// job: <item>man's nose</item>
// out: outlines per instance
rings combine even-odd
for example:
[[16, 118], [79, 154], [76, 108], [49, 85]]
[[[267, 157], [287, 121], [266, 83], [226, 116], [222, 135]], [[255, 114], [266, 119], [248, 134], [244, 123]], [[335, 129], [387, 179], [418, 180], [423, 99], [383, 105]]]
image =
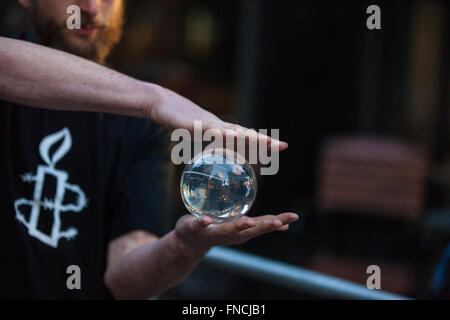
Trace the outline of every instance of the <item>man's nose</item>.
[[80, 8], [82, 13], [84, 13], [92, 17], [94, 17], [98, 14], [99, 10], [99, 5], [101, 1], [102, 0], [80, 0], [79, 3]]

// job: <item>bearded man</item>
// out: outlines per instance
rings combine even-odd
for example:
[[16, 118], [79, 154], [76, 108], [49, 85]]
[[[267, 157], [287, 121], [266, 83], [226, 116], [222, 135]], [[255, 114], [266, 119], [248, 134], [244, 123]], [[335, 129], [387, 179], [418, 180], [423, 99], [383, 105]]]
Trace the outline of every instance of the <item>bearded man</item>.
[[[0, 265], [0, 298], [63, 299], [148, 298], [159, 294], [183, 280], [212, 246], [238, 244], [268, 232], [285, 230], [299, 217], [292, 213], [243, 218], [216, 226], [209, 217], [198, 219], [186, 214], [178, 220], [174, 230], [164, 230], [160, 217], [167, 214], [168, 192], [167, 184], [168, 144], [167, 130], [185, 128], [192, 131], [194, 120], [202, 121], [203, 129], [235, 129], [239, 126], [224, 122], [187, 99], [163, 87], [131, 78], [103, 66], [106, 58], [121, 37], [124, 12], [124, 0], [18, 0], [30, 15], [32, 29], [16, 39], [0, 37], [0, 175], [1, 186], [0, 243], [2, 254]], [[66, 25], [67, 7], [75, 4], [81, 9], [81, 29], [69, 30]], [[287, 144], [255, 134], [254, 138], [263, 139], [274, 148], [285, 149]]]

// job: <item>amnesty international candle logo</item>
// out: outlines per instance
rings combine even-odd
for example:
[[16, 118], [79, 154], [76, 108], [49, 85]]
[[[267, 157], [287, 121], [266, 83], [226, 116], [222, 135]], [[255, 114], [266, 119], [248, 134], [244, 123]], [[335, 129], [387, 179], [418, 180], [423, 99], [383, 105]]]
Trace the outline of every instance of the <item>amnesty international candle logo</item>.
[[[69, 174], [65, 171], [56, 169], [55, 167], [58, 161], [64, 157], [69, 151], [72, 145], [72, 138], [68, 127], [62, 130], [47, 136], [41, 141], [39, 148], [39, 152], [46, 165], [38, 165], [36, 175], [30, 173], [26, 173], [21, 176], [23, 182], [30, 183], [34, 182], [35, 186], [32, 200], [23, 198], [17, 199], [14, 203], [16, 219], [24, 225], [28, 230], [29, 235], [34, 237], [46, 244], [55, 248], [58, 246], [59, 239], [64, 238], [71, 240], [78, 234], [78, 230], [72, 226], [65, 230], [61, 230], [61, 212], [80, 212], [87, 206], [87, 200], [85, 194], [78, 185], [68, 183]], [[53, 220], [50, 235], [47, 234], [38, 229], [38, 223], [41, 214], [49, 214], [44, 210], [50, 210], [53, 216]], [[55, 195], [53, 199], [42, 198], [46, 177], [51, 177], [56, 180], [56, 188]], [[63, 203], [65, 195], [67, 191], [72, 192], [76, 195], [76, 199], [75, 203]], [[31, 209], [28, 222], [20, 209], [28, 205]], [[50, 156], [50, 148], [60, 141], [61, 145]]]

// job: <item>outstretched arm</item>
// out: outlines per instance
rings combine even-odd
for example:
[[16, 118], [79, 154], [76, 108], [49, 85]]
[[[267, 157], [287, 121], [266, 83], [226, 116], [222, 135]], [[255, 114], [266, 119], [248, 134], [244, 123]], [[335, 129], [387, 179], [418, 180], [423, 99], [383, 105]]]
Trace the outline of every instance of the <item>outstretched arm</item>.
[[276, 230], [283, 231], [287, 230], [289, 224], [297, 220], [298, 216], [292, 213], [285, 213], [274, 216], [267, 215], [254, 218], [248, 217], [242, 217], [235, 221], [212, 226], [211, 218], [205, 217], [198, 219], [190, 215], [186, 215], [180, 218], [174, 230], [158, 240], [152, 235], [145, 236], [144, 231], [132, 233], [112, 241], [109, 246], [107, 270], [105, 276], [105, 282], [117, 299], [145, 299], [160, 294], [183, 280], [195, 267], [211, 247], [218, 245], [230, 245], [242, 243], [250, 239]]
[[90, 61], [68, 53], [24, 41], [0, 37], [0, 98], [9, 101], [30, 106], [60, 110], [105, 112], [142, 117], [146, 116], [147, 110], [155, 101], [157, 93], [157, 86], [137, 80]]
[[[225, 130], [231, 129], [239, 133], [240, 126], [225, 122], [209, 112], [201, 108], [189, 100], [169, 90], [155, 84], [140, 81], [90, 61], [68, 53], [23, 41], [0, 37], [0, 98], [9, 101], [28, 106], [61, 110], [102, 112], [149, 118], [168, 129], [185, 128], [192, 132], [194, 128], [194, 121], [202, 121], [203, 130], [212, 129], [221, 130], [225, 136]], [[276, 148], [283, 150], [287, 148], [286, 144], [254, 132], [253, 138], [266, 141]]]

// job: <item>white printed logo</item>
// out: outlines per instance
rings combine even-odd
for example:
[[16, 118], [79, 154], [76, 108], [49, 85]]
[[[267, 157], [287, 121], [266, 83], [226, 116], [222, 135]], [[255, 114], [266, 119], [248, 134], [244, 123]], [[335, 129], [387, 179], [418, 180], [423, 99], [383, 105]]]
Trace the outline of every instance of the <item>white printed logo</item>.
[[[18, 199], [14, 202], [16, 218], [19, 222], [23, 223], [28, 230], [30, 236], [34, 237], [46, 244], [56, 248], [60, 238], [72, 239], [78, 234], [78, 230], [72, 227], [65, 230], [61, 230], [61, 212], [81, 212], [87, 205], [87, 200], [85, 194], [79, 186], [67, 183], [69, 175], [66, 171], [55, 169], [56, 163], [65, 156], [72, 146], [72, 139], [69, 129], [65, 128], [63, 130], [49, 135], [42, 140], [39, 147], [40, 155], [47, 165], [38, 165], [36, 176], [31, 173], [26, 173], [21, 176], [23, 181], [28, 183], [35, 182], [33, 200], [23, 199], [25, 198]], [[37, 229], [41, 208], [48, 210], [52, 210], [53, 216], [53, 223], [50, 236]], [[56, 180], [56, 190], [54, 199], [42, 199], [42, 194], [46, 176], [53, 176]], [[67, 189], [77, 195], [76, 203], [72, 204], [63, 204], [64, 196]], [[28, 222], [20, 209], [21, 206], [31, 206], [31, 212]], [[62, 140], [62, 142], [58, 149], [50, 156], [50, 149], [53, 145]], [[41, 214], [48, 214], [46, 211]]]

